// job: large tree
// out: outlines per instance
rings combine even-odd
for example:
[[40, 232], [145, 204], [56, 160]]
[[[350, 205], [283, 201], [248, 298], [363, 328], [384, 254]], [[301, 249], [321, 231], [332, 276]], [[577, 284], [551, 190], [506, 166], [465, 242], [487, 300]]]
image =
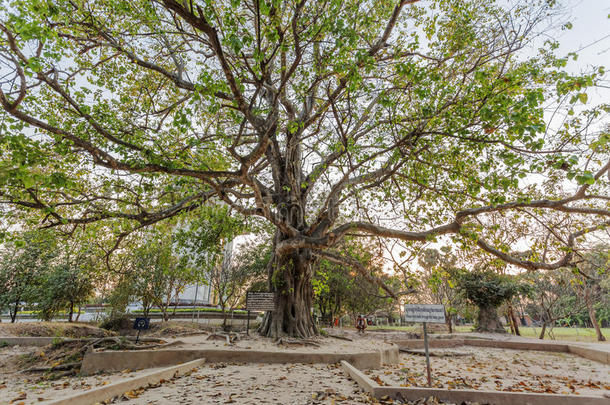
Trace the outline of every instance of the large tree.
[[[599, 72], [575, 78], [558, 70], [566, 61], [552, 56], [553, 41], [532, 58], [523, 52], [546, 26], [554, 1], [523, 1], [505, 9], [489, 0], [439, 0], [419, 4], [418, 0], [347, 1], [275, 0], [16, 0], [0, 5], [0, 31], [2, 164], [0, 174], [2, 201], [27, 212], [40, 211], [42, 225], [67, 229], [101, 220], [118, 236], [117, 243], [134, 230], [219, 200], [244, 216], [257, 217], [274, 226], [273, 255], [268, 269], [270, 288], [278, 294], [276, 310], [268, 313], [261, 330], [264, 334], [307, 336], [317, 333], [312, 317], [312, 262], [317, 257], [367, 270], [332, 249], [346, 235], [390, 237], [408, 241], [425, 241], [440, 235], [456, 235], [509, 262], [531, 269], [555, 269], [572, 261], [577, 238], [610, 221], [605, 177], [610, 163], [597, 157], [608, 151], [608, 135], [593, 139], [590, 132], [573, 130], [599, 117], [592, 113], [552, 131], [544, 125], [543, 113], [549, 86], [573, 103], [586, 101], [585, 87], [594, 84]], [[498, 212], [543, 212], [551, 210], [575, 216], [567, 233], [554, 235], [562, 248], [545, 263], [537, 257], [512, 257], [505, 246], [495, 244], [494, 228], [484, 228], [485, 216]], [[571, 195], [548, 183], [565, 178], [564, 169], [577, 186]], [[525, 185], [518, 180], [531, 173], [543, 174]]]

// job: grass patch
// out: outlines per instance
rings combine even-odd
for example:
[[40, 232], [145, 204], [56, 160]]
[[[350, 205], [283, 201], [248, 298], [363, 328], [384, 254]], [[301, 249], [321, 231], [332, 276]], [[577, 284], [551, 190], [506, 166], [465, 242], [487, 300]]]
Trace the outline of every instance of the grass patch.
[[[591, 328], [573, 327], [555, 327], [552, 331], [552, 336], [555, 340], [568, 341], [591, 342], [597, 342], [597, 339], [595, 329]], [[541, 327], [519, 327], [522, 336], [534, 338], [538, 338], [541, 331]], [[601, 328], [603, 334], [606, 338], [610, 337], [610, 328]], [[544, 339], [547, 340], [551, 340], [551, 337], [547, 334]]]

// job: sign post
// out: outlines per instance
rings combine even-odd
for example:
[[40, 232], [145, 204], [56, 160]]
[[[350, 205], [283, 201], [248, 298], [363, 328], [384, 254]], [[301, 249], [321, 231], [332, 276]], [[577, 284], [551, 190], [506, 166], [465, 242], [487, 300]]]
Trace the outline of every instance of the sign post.
[[416, 305], [405, 304], [405, 322], [423, 322], [424, 344], [426, 362], [428, 387], [431, 387], [431, 371], [429, 355], [429, 347], [427, 331], [427, 323], [445, 323], [445, 310], [443, 305], [414, 304]]
[[139, 330], [138, 331], [135, 343], [137, 344], [138, 343], [141, 330], [145, 330], [149, 329], [150, 323], [150, 319], [145, 317], [137, 317], [134, 322], [133, 329]]
[[247, 322], [247, 330], [246, 332], [249, 336], [250, 311], [273, 311], [275, 308], [275, 293], [271, 292], [252, 292], [248, 291], [246, 298]]

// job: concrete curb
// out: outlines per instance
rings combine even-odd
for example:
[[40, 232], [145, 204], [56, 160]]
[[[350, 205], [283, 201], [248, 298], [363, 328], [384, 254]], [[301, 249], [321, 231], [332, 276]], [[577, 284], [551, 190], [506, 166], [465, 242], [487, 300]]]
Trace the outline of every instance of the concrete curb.
[[277, 363], [283, 364], [288, 363], [338, 363], [342, 360], [347, 360], [355, 366], [362, 369], [373, 369], [380, 368], [383, 363], [397, 363], [399, 359], [398, 347], [395, 346], [384, 350], [367, 352], [345, 353], [318, 353], [288, 352], [272, 352], [249, 350], [206, 349], [179, 349], [157, 350], [121, 351], [87, 352], [84, 358], [81, 369], [81, 374], [87, 375], [102, 371], [119, 371], [125, 369], [139, 369], [166, 366], [199, 358], [205, 358], [209, 362]]
[[130, 391], [145, 387], [151, 384], [156, 384], [163, 380], [168, 380], [174, 377], [188, 372], [204, 363], [206, 359], [198, 359], [186, 363], [155, 371], [136, 377], [121, 381], [73, 395], [58, 399], [41, 402], [41, 404], [48, 405], [87, 405], [102, 402]]
[[568, 345], [569, 352], [590, 360], [604, 363], [610, 365], [610, 351], [603, 351], [581, 346], [573, 345]]
[[[465, 339], [431, 339], [428, 345], [432, 348], [453, 348], [461, 346], [467, 346], [497, 348], [521, 350], [527, 350], [551, 352], [570, 353], [595, 361], [610, 365], [610, 351], [603, 351], [579, 345], [572, 344], [541, 342], [523, 342], [473, 339], [467, 338]], [[392, 341], [401, 349], [419, 349], [423, 348], [423, 340], [419, 339], [407, 340]]]
[[456, 403], [461, 403], [465, 401], [501, 405], [572, 405], [576, 403], [580, 405], [608, 405], [609, 400], [603, 397], [575, 396], [552, 394], [530, 393], [491, 391], [459, 390], [450, 390], [435, 388], [415, 388], [388, 386], [381, 386], [346, 361], [342, 361], [341, 364], [343, 369], [362, 389], [378, 399], [385, 396], [395, 399], [407, 400], [411, 401], [432, 396], [441, 400]]

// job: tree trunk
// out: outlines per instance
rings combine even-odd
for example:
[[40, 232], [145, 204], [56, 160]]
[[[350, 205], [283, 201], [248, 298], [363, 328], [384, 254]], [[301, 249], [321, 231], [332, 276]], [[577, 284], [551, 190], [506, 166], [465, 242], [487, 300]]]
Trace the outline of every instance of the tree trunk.
[[286, 336], [305, 338], [318, 334], [311, 312], [313, 301], [313, 289], [311, 283], [312, 273], [311, 258], [311, 252], [306, 249], [302, 249], [285, 256], [279, 257], [273, 254], [268, 267], [270, 290], [276, 293], [275, 310], [267, 312], [259, 330], [262, 335], [275, 338]]
[[446, 324], [448, 329], [448, 333], [452, 334], [453, 333], [452, 320], [453, 315], [448, 313], [446, 315]]
[[68, 316], [68, 321], [70, 324], [73, 320], [71, 319], [73, 318], [74, 306], [73, 302], [70, 302], [70, 308]]
[[502, 325], [499, 319], [497, 312], [497, 308], [493, 307], [481, 307], [478, 312], [477, 325], [476, 331], [481, 332], [502, 333], [506, 333], [506, 331]]
[[14, 310], [10, 311], [11, 323], [15, 323], [18, 311], [19, 305], [19, 298], [15, 303]]
[[222, 302], [221, 307], [221, 311], [223, 315], [222, 329], [225, 331], [227, 330], [227, 316], [226, 307], [224, 302]]
[[508, 309], [506, 315], [507, 316], [505, 316], [508, 322], [510, 328], [510, 332], [511, 334], [515, 334], [514, 324], [512, 319], [508, 313]]
[[595, 329], [598, 342], [599, 341], [606, 341], [606, 339], [602, 333], [598, 322], [596, 318], [595, 309], [592, 302], [591, 301], [590, 296], [588, 290], [587, 291], [585, 296], [585, 300], [587, 307], [591, 323]]
[[512, 304], [509, 303], [508, 308], [508, 313], [510, 322], [512, 326], [510, 327], [512, 328], [515, 335], [520, 336], [521, 336], [520, 333], [518, 321], [515, 315], [514, 310]]
[[541, 340], [545, 339], [544, 338], [547, 325], [547, 322], [543, 322], [541, 333], [540, 332], [539, 339]]

